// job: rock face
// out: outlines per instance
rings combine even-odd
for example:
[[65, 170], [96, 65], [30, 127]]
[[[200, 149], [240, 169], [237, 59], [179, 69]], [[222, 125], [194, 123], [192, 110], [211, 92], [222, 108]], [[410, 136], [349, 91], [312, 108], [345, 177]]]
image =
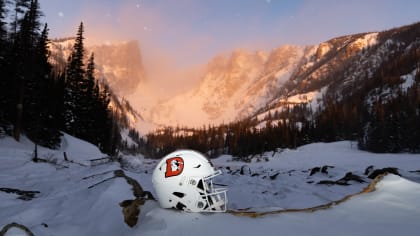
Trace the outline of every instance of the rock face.
[[[349, 96], [380, 72], [380, 68], [393, 63], [393, 59], [420, 47], [420, 23], [397, 28], [382, 32], [363, 33], [338, 37], [312, 46], [283, 46], [268, 52], [237, 50], [216, 57], [207, 64], [207, 68], [201, 77], [201, 83], [190, 91], [171, 98], [170, 100], [162, 102], [145, 114], [147, 120], [151, 120], [157, 124], [201, 127], [208, 124], [220, 124], [251, 117], [262, 121], [269, 113], [273, 114], [300, 104], [305, 104], [313, 110], [323, 107], [323, 97], [341, 99], [343, 94]], [[415, 62], [406, 65], [416, 69]], [[404, 72], [395, 76], [404, 76]], [[408, 81], [405, 75], [403, 83]]]
[[[98, 79], [104, 79], [110, 86], [115, 93], [120, 96], [124, 96], [131, 93], [136, 89], [138, 84], [146, 80], [145, 71], [142, 60], [141, 52], [137, 41], [129, 41], [120, 43], [92, 46], [86, 47], [86, 60], [92, 52], [94, 53], [96, 70], [98, 74], [96, 75]], [[63, 71], [65, 63], [71, 52], [74, 42], [73, 37], [68, 39], [52, 41], [50, 45], [51, 55], [50, 60], [55, 65], [57, 70]]]
[[143, 65], [140, 49], [137, 41], [130, 41], [128, 42], [96, 46], [89, 48], [95, 55], [95, 60], [98, 66], [97, 67], [103, 77], [107, 80], [109, 84], [116, 93], [122, 96], [127, 93], [132, 93], [141, 81], [145, 80], [145, 71]]
[[[393, 63], [395, 58], [420, 47], [420, 22], [412, 25], [397, 28], [382, 32], [364, 33], [337, 37], [317, 45], [307, 46], [285, 45], [267, 52], [259, 51], [236, 50], [214, 57], [198, 75], [200, 82], [196, 87], [154, 105], [144, 106], [148, 99], [131, 98], [136, 110], [141, 111], [144, 120], [154, 125], [197, 127], [202, 127], [210, 124], [217, 125], [247, 118], [257, 119], [262, 124], [270, 114], [290, 109], [297, 105], [304, 104], [314, 110], [323, 107], [324, 98], [342, 99], [344, 94], [349, 97], [380, 72], [381, 68]], [[98, 72], [98, 78], [104, 78], [117, 95], [124, 97], [133, 92], [146, 77], [139, 47], [136, 41], [114, 44], [94, 46], [87, 48], [88, 54], [94, 51]], [[73, 39], [51, 42], [52, 62], [58, 64], [65, 62], [71, 49]], [[402, 83], [410, 84], [409, 73], [394, 75], [401, 77]], [[373, 90], [366, 102], [388, 94], [376, 94]], [[412, 67], [415, 75], [417, 66], [416, 62], [407, 62], [407, 67]]]
[[[205, 124], [217, 124], [247, 117], [266, 104], [276, 96], [279, 88], [287, 81], [299, 62], [305, 47], [293, 46], [282, 46], [268, 53], [260, 51], [251, 52], [244, 50], [236, 50], [228, 54], [217, 56], [207, 64], [205, 71], [201, 77], [201, 83], [197, 87], [190, 91], [179, 95], [165, 102], [159, 104], [151, 110], [148, 118], [156, 123], [161, 124], [174, 125], [178, 124], [199, 126]], [[189, 112], [185, 112], [185, 107], [188, 107]]]

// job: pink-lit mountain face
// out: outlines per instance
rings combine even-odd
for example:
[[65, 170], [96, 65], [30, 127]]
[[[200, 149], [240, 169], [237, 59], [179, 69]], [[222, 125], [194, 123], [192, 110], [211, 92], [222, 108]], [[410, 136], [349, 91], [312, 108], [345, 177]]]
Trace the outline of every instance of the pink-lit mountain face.
[[[94, 55], [97, 74], [96, 75], [97, 79], [101, 80], [105, 80], [116, 94], [123, 97], [127, 94], [133, 93], [139, 84], [145, 81], [146, 78], [140, 49], [137, 40], [117, 43], [99, 45], [86, 47], [86, 60], [92, 52]], [[75, 40], [71, 38], [69, 39], [52, 41], [50, 45], [52, 63], [62, 70], [67, 59], [72, 49]]]
[[[195, 126], [224, 123], [255, 116], [261, 118], [269, 111], [274, 112], [298, 104], [306, 103], [311, 105], [314, 110], [320, 105], [322, 96], [328, 91], [329, 86], [347, 81], [361, 76], [360, 71], [374, 70], [380, 65], [383, 53], [387, 52], [385, 46], [380, 47], [371, 55], [363, 55], [369, 49], [376, 46], [378, 42], [378, 33], [367, 33], [337, 38], [312, 46], [282, 46], [269, 52], [251, 52], [243, 50], [236, 50], [229, 54], [216, 57], [208, 63], [207, 68], [198, 87], [188, 92], [175, 97], [154, 107], [150, 112], [148, 118], [156, 123], [166, 125]], [[345, 74], [333, 75], [345, 67], [349, 70]], [[360, 61], [359, 63], [351, 64], [355, 61]]]
[[[87, 49], [95, 52], [99, 72], [119, 95], [131, 93], [136, 95], [128, 97], [129, 101], [145, 120], [138, 119], [137, 128], [144, 133], [160, 126], [172, 126], [201, 127], [205, 125], [216, 125], [251, 117], [263, 121], [268, 114], [282, 111], [298, 104], [304, 104], [313, 110], [322, 109], [325, 97], [334, 97], [337, 101], [353, 93], [378, 74], [380, 68], [392, 62], [393, 58], [420, 48], [420, 23], [381, 32], [363, 33], [335, 38], [319, 44], [310, 46], [281, 46], [269, 52], [257, 51], [237, 50], [214, 57], [197, 76], [199, 83], [191, 89], [163, 100], [154, 98], [158, 102], [145, 104], [149, 95], [154, 91], [142, 83], [146, 78], [141, 59], [140, 49], [133, 43], [98, 46]], [[398, 75], [404, 88], [409, 87], [416, 70], [416, 62], [408, 62], [409, 71], [401, 71]], [[396, 89], [389, 86], [387, 94], [373, 90], [368, 92], [367, 100], [373, 100], [379, 96], [385, 97], [392, 96]], [[63, 42], [58, 44], [61, 48], [54, 50], [55, 54], [65, 58], [66, 47]], [[147, 71], [148, 75], [154, 71]]]
[[296, 68], [300, 60], [304, 53], [305, 48], [297, 46], [283, 46], [268, 53], [259, 51], [253, 52], [242, 50], [236, 50], [228, 54], [217, 56], [209, 62], [201, 78], [201, 83], [195, 88], [188, 92], [179, 95], [165, 102], [159, 104], [150, 110], [150, 119], [159, 124], [189, 126], [187, 125], [198, 126], [209, 124], [218, 124], [244, 118], [254, 113], [273, 99], [277, 92], [290, 77]]
[[199, 86], [189, 92], [178, 96], [160, 104], [151, 110], [149, 118], [159, 124], [173, 125], [194, 126], [225, 123], [246, 118], [254, 118], [263, 123], [267, 116], [292, 108], [297, 105], [303, 105], [312, 110], [323, 110], [325, 98], [333, 99], [338, 102], [345, 98], [350, 99], [356, 93], [362, 94], [365, 98], [364, 103], [368, 105], [373, 101], [380, 99], [385, 100], [394, 96], [400, 91], [404, 92], [413, 85], [416, 72], [420, 70], [418, 62], [414, 61], [399, 62], [402, 67], [398, 70], [384, 76], [400, 77], [399, 84], [376, 83], [371, 89], [368, 85], [371, 81], [377, 79], [381, 70], [392, 67], [395, 58], [402, 58], [407, 54], [415, 54], [420, 45], [420, 23], [381, 32], [374, 32], [338, 37], [313, 46], [283, 46], [268, 52], [250, 52], [238, 50], [226, 55], [216, 57], [209, 63]]

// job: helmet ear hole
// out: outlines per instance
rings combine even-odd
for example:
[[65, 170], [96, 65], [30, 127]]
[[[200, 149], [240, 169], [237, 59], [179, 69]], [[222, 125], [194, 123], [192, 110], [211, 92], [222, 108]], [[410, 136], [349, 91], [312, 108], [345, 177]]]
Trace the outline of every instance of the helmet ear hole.
[[172, 194], [180, 198], [182, 198], [186, 195], [184, 193], [178, 192], [173, 192]]
[[204, 208], [204, 203], [201, 201], [200, 200], [197, 204], [197, 207], [201, 209]]

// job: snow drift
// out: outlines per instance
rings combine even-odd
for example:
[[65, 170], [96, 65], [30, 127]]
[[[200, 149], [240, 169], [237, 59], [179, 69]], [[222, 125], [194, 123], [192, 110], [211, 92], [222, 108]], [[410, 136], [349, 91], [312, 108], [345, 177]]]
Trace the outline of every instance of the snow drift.
[[[342, 199], [348, 195], [358, 193], [368, 186], [371, 181], [367, 176], [375, 169], [393, 167], [398, 170], [399, 175], [387, 175], [376, 186], [376, 190], [365, 194], [354, 196], [348, 200], [325, 209], [311, 212], [296, 212], [267, 215], [255, 218], [226, 213], [214, 214], [186, 213], [173, 210], [161, 209], [155, 201], [150, 200], [140, 207], [139, 221], [134, 227], [130, 227], [125, 223], [120, 202], [134, 198], [132, 186], [123, 178], [112, 178], [116, 170], [124, 169], [125, 174], [140, 183], [143, 189], [154, 193], [151, 184], [151, 173], [157, 162], [140, 156], [123, 157], [124, 162], [108, 162], [93, 166], [89, 160], [104, 157], [95, 147], [65, 134], [61, 150], [51, 150], [40, 147], [38, 151], [41, 158], [51, 160], [48, 164], [31, 162], [34, 144], [25, 138], [19, 144], [8, 137], [0, 139], [0, 189], [15, 189], [20, 191], [0, 191], [0, 228], [12, 222], [24, 225], [35, 235], [217, 235], [280, 235], [415, 235], [418, 231], [418, 223], [420, 212], [420, 155], [404, 154], [372, 154], [354, 149], [350, 142], [322, 143], [310, 144], [294, 150], [284, 150], [274, 153], [265, 153], [250, 163], [237, 162], [230, 156], [222, 156], [213, 161], [216, 167], [221, 169], [225, 173], [215, 182], [228, 186], [229, 210], [244, 209], [261, 212], [313, 207]], [[348, 180], [347, 185], [326, 185], [318, 183], [328, 180], [335, 183], [349, 172], [360, 177], [362, 182]], [[23, 231], [17, 228], [12, 228], [4, 235], [26, 235]], [[31, 197], [24, 199], [21, 194], [25, 192], [33, 192]], [[314, 172], [315, 167], [327, 166], [324, 171]], [[68, 153], [69, 161], [65, 161], [63, 157], [64, 150]]]

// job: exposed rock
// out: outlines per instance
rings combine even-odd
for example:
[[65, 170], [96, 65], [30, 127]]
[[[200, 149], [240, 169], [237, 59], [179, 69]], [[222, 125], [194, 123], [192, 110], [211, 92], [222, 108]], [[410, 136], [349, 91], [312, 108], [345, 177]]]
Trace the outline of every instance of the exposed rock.
[[320, 181], [316, 184], [331, 185], [349, 185], [348, 183], [341, 181], [324, 180], [323, 180], [321, 181]]
[[361, 183], [367, 182], [363, 180], [360, 176], [356, 175], [351, 172], [348, 172], [344, 177], [337, 181], [338, 182], [343, 182], [347, 183], [349, 181], [355, 181]]
[[319, 172], [320, 172], [321, 168], [319, 167], [314, 167], [313, 169], [312, 167], [310, 174], [309, 175], [311, 176]]
[[251, 170], [249, 166], [247, 165], [243, 165], [241, 168], [240, 173], [242, 175], [246, 175], [244, 174], [248, 175], [251, 175]]
[[402, 176], [399, 173], [397, 168], [393, 167], [386, 167], [388, 168], [377, 169], [372, 172], [368, 177], [368, 178], [373, 179], [375, 179], [377, 176], [388, 173], [394, 174], [400, 176]]
[[327, 165], [320, 167], [315, 167], [311, 169], [310, 176], [311, 176], [319, 172], [323, 173], [324, 174], [328, 174], [328, 168], [334, 168], [334, 166], [330, 166]]
[[271, 181], [272, 180], [275, 180], [279, 174], [280, 173], [276, 173], [276, 174], [270, 176]]
[[[132, 191], [135, 199], [125, 200], [118, 204], [122, 207], [122, 211], [124, 216], [124, 220], [128, 226], [132, 227], [136, 225], [138, 221], [138, 217], [140, 212], [140, 206], [144, 204], [146, 200], [155, 200], [152, 194], [148, 191], [144, 191], [140, 184], [134, 179], [126, 175], [123, 170], [113, 170], [114, 176], [106, 179], [100, 182], [89, 187], [90, 188], [94, 187], [106, 181], [116, 178], [124, 178], [128, 184], [132, 186]], [[89, 176], [88, 179], [93, 176]], [[104, 174], [110, 172], [105, 172]], [[96, 176], [98, 175], [93, 175]]]
[[332, 185], [346, 185], [344, 186], [351, 185], [347, 182], [351, 181], [355, 181], [361, 183], [362, 183], [366, 182], [360, 176], [356, 175], [351, 172], [348, 172], [344, 177], [336, 181], [328, 180], [323, 180], [317, 183], [317, 184]]
[[145, 200], [140, 198], [137, 198], [133, 200], [126, 200], [122, 201], [119, 205], [123, 208], [122, 211], [124, 216], [124, 220], [128, 226], [132, 227], [136, 225], [138, 221], [138, 217], [140, 213], [140, 206], [144, 204]]
[[373, 170], [374, 166], [372, 165], [368, 166], [365, 170], [364, 175], [369, 175]]
[[135, 200], [125, 200], [119, 204], [123, 208], [122, 210], [124, 217], [124, 219], [128, 226], [132, 227], [136, 225], [138, 221], [138, 217], [140, 213], [140, 206], [144, 204], [146, 200], [155, 200], [152, 194], [148, 191], [144, 191], [140, 184], [134, 179], [126, 175], [123, 170], [115, 170], [114, 173], [115, 177], [120, 177], [125, 178], [128, 184], [132, 186], [133, 195], [135, 196]]
[[32, 200], [32, 199], [36, 197], [35, 195], [41, 192], [37, 191], [28, 191], [16, 189], [10, 188], [0, 188], [0, 192], [1, 191], [8, 193], [11, 193], [19, 195], [18, 199], [20, 199], [26, 201]]

